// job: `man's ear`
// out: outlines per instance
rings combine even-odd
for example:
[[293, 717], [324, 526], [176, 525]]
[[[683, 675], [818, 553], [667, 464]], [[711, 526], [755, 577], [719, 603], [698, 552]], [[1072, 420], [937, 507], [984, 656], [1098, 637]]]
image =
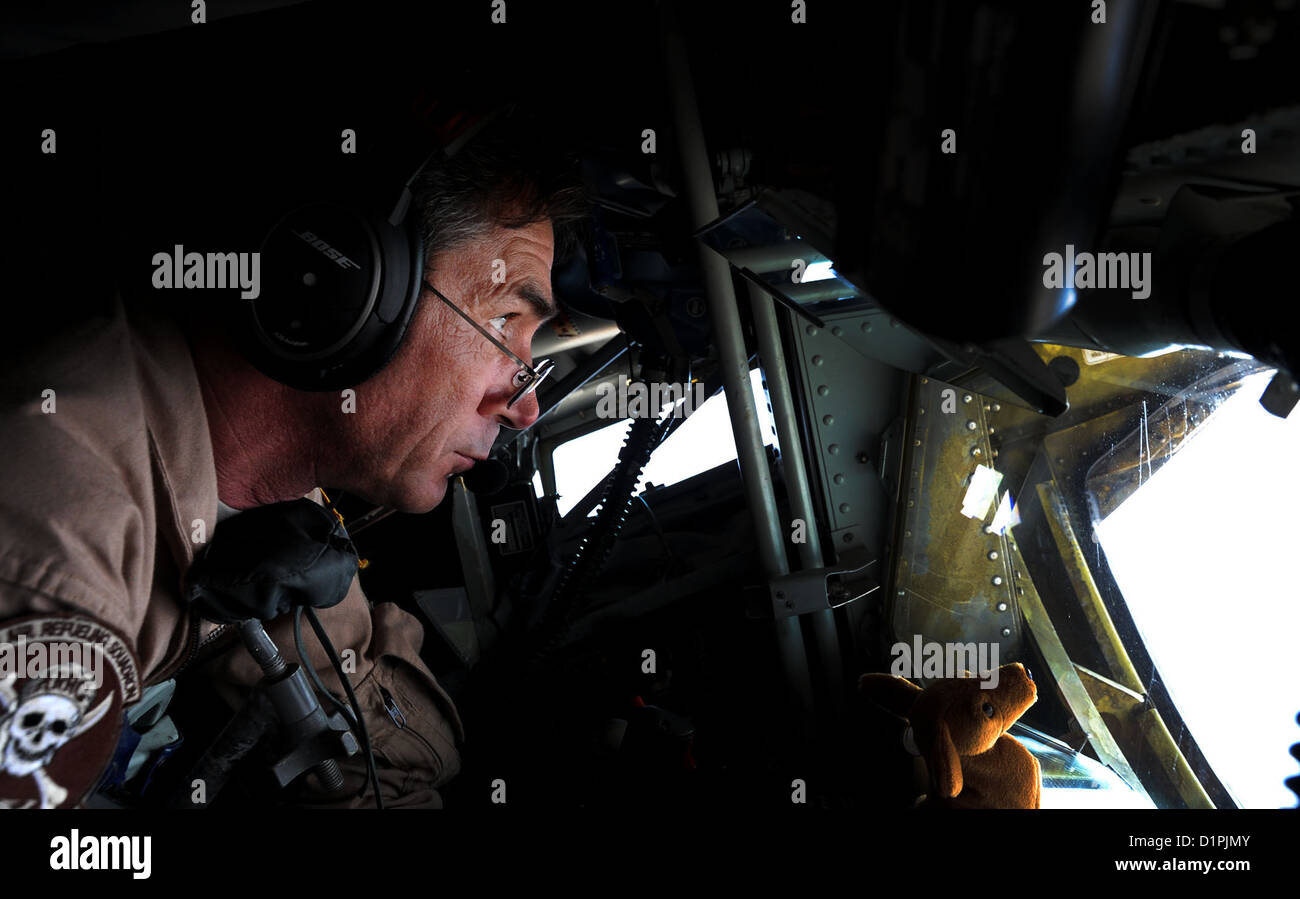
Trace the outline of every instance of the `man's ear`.
[[895, 715], [906, 718], [922, 689], [906, 679], [895, 675], [873, 673], [862, 675], [859, 681], [859, 690], [870, 700]]
[[940, 721], [934, 731], [933, 736], [927, 745], [919, 747], [923, 752], [932, 781], [941, 797], [950, 799], [959, 795], [963, 787], [963, 777], [959, 755], [951, 738], [946, 723]]

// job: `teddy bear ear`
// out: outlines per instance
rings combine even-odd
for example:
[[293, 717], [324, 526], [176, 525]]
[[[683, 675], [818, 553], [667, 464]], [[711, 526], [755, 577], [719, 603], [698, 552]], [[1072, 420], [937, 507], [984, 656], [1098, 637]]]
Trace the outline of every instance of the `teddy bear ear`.
[[859, 680], [859, 690], [870, 700], [897, 716], [906, 717], [923, 689], [903, 677], [886, 674], [872, 673], [862, 675]]
[[946, 723], [940, 721], [934, 732], [934, 736], [922, 750], [926, 760], [932, 782], [938, 795], [949, 799], [954, 798], [962, 792], [964, 783], [960, 757], [952, 740]]

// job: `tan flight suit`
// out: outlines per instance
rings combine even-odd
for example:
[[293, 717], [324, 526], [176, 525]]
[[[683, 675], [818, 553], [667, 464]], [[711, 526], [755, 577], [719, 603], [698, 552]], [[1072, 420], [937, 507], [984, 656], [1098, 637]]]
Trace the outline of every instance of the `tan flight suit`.
[[[167, 679], [192, 657], [198, 643], [216, 636], [214, 625], [196, 620], [181, 603], [181, 577], [217, 524], [218, 498], [212, 444], [190, 348], [177, 325], [157, 315], [125, 309], [119, 301], [112, 316], [92, 319], [32, 356], [9, 364], [0, 383], [0, 623], [28, 613], [73, 610], [115, 628], [132, 645], [145, 686]], [[390, 805], [442, 806], [436, 789], [458, 774], [463, 727], [453, 703], [417, 655], [424, 634], [418, 620], [390, 602], [371, 606], [355, 579], [344, 602], [318, 613], [340, 656], [352, 649], [356, 667], [350, 678], [364, 711], [386, 799]], [[260, 670], [239, 641], [202, 667], [232, 704], [243, 688], [261, 679]], [[328, 690], [342, 697], [344, 693], [313, 632], [304, 625], [305, 647]], [[285, 658], [297, 661], [289, 615], [266, 626]], [[342, 764], [354, 794], [366, 769], [358, 756]], [[395, 717], [386, 708], [379, 688], [386, 688], [401, 711]], [[370, 806], [373, 796], [360, 800], [338, 800], [336, 804]], [[43, 397], [55, 402], [53, 415], [42, 411]]]

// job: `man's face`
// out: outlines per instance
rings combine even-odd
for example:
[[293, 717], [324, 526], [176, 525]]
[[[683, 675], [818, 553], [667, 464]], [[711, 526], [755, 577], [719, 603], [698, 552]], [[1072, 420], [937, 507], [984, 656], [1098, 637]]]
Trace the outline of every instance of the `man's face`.
[[[356, 388], [356, 413], [340, 415], [345, 434], [337, 471], [317, 473], [376, 503], [410, 513], [428, 512], [444, 499], [449, 476], [463, 472], [488, 454], [501, 426], [520, 429], [531, 425], [539, 415], [535, 392], [507, 408], [518, 366], [430, 291], [425, 291], [397, 355], [380, 373]], [[430, 283], [512, 351], [531, 365], [530, 342], [539, 325], [555, 311], [549, 283], [554, 247], [552, 226], [546, 222], [515, 229], [497, 227], [475, 240], [435, 256], [425, 276]]]

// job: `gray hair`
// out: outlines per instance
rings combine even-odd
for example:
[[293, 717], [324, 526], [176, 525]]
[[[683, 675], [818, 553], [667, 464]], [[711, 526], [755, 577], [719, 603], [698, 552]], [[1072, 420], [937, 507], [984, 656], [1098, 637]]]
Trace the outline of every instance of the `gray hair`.
[[448, 160], [429, 164], [413, 184], [415, 208], [426, 250], [426, 267], [435, 254], [458, 247], [479, 237], [495, 227], [517, 228], [550, 220], [555, 233], [555, 259], [557, 263], [574, 251], [579, 239], [579, 230], [588, 220], [590, 206], [585, 188], [577, 173], [577, 158], [541, 144], [539, 136], [545, 129], [518, 119], [491, 126]]

